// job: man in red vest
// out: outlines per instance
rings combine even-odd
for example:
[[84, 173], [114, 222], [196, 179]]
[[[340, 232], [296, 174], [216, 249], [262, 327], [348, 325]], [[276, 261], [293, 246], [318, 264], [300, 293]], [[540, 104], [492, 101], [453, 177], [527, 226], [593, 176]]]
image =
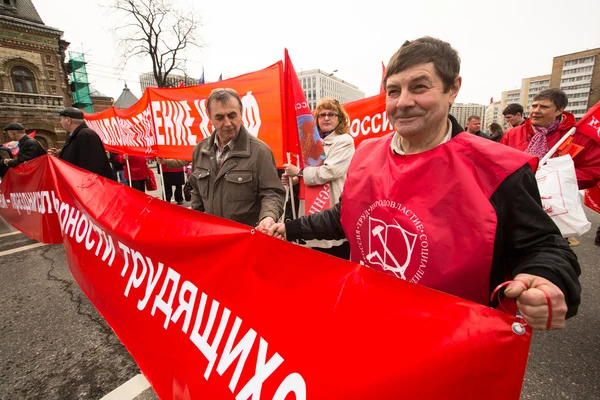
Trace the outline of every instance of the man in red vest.
[[350, 167], [341, 202], [332, 209], [271, 227], [270, 234], [290, 240], [331, 239], [347, 238], [351, 247], [351, 260], [384, 273], [483, 304], [488, 305], [490, 294], [497, 285], [509, 279], [521, 281], [510, 283], [504, 294], [516, 300], [518, 308], [529, 325], [538, 329], [555, 329], [564, 327], [566, 318], [576, 314], [580, 300], [579, 267], [576, 257], [554, 223], [543, 210], [532, 167], [536, 162], [530, 155], [464, 132], [449, 111], [461, 87], [460, 62], [457, 52], [447, 43], [429, 36], [404, 43], [389, 62], [384, 80], [387, 114], [396, 132], [363, 142], [356, 151]]

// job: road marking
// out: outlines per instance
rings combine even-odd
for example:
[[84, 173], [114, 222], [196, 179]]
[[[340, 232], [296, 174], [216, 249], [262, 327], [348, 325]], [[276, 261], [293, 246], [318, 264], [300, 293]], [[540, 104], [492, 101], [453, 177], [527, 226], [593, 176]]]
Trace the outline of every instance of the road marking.
[[21, 232], [17, 230], [18, 231], [14, 231], [6, 233], [0, 234], [0, 238], [14, 235], [22, 233], [23, 232]]
[[0, 252], [0, 257], [28, 250], [47, 245], [43, 243], [36, 243], [29, 245], [20, 247], [13, 249]]
[[138, 374], [128, 381], [103, 397], [101, 400], [132, 400], [150, 387], [150, 384], [142, 374]]

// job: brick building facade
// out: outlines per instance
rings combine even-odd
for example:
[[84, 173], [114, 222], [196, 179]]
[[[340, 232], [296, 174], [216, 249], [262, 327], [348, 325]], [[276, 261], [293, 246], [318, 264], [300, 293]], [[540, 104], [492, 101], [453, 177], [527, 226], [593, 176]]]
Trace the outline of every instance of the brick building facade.
[[59, 125], [57, 111], [72, 104], [64, 62], [66, 48], [70, 44], [62, 39], [62, 31], [45, 25], [30, 0], [1, 0], [0, 5], [0, 127], [3, 143], [9, 140], [3, 129], [8, 123], [17, 122], [23, 124], [28, 132], [35, 130], [37, 140], [45, 147], [61, 147], [65, 140], [67, 134]]

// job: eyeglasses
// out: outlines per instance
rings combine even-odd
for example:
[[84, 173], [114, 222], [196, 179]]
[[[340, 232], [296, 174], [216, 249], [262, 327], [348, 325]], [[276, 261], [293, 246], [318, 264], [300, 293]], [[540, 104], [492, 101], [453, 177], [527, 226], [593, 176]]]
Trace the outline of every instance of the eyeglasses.
[[337, 113], [333, 113], [329, 112], [330, 113], [322, 113], [318, 114], [318, 118], [322, 119], [327, 118], [339, 117]]

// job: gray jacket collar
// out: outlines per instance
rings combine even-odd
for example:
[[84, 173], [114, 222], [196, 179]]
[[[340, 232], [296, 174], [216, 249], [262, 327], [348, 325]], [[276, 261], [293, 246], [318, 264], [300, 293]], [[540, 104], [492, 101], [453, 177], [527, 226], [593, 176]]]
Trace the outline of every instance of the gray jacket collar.
[[[230, 151], [229, 157], [250, 157], [250, 144], [251, 136], [242, 124], [239, 134], [235, 140], [234, 148]], [[214, 148], [216, 139], [216, 131], [211, 134], [208, 141], [202, 146], [201, 152], [208, 154], [214, 152]]]

